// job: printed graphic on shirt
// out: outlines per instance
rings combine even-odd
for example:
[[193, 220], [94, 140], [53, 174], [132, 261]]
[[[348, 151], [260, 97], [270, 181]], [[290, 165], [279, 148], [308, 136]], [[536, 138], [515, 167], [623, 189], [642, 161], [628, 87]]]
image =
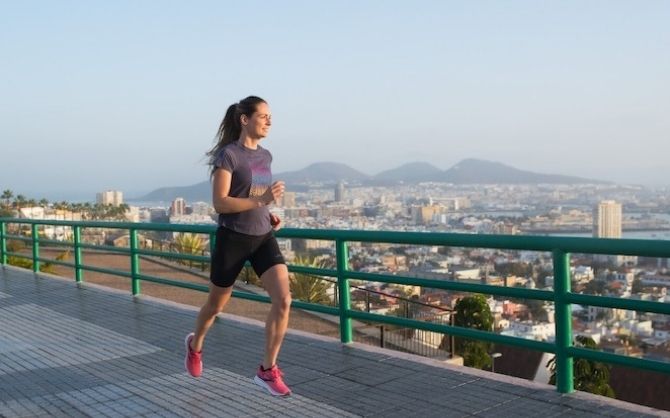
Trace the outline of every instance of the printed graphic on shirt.
[[251, 185], [249, 193], [249, 197], [258, 197], [262, 196], [271, 185], [272, 177], [269, 167], [261, 162], [258, 164], [251, 163], [253, 164], [250, 167], [252, 175]]

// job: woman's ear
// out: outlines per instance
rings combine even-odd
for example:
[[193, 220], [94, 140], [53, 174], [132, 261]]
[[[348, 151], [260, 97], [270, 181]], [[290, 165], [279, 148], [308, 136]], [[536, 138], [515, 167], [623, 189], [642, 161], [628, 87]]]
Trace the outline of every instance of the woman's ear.
[[247, 115], [243, 114], [240, 117], [240, 121], [242, 126], [246, 126], [248, 123], [248, 119]]

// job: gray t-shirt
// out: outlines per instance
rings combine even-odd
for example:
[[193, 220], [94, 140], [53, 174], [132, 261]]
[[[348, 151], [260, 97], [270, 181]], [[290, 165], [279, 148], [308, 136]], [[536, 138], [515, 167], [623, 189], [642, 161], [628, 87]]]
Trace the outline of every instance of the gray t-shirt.
[[[229, 196], [239, 198], [260, 197], [271, 186], [272, 180], [271, 168], [272, 156], [269, 151], [259, 146], [255, 150], [245, 147], [236, 141], [225, 146], [220, 152], [215, 162], [215, 167], [227, 170], [232, 173], [232, 177]], [[218, 224], [240, 233], [259, 236], [266, 234], [272, 230], [268, 206], [257, 208], [237, 213], [219, 214]]]

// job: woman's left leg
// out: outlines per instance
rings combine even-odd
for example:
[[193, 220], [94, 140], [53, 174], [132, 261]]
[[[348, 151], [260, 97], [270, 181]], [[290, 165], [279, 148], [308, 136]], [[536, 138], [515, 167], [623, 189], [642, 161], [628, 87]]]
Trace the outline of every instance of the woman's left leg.
[[264, 272], [260, 277], [264, 287], [271, 299], [271, 308], [266, 321], [266, 338], [265, 353], [262, 365], [264, 369], [269, 369], [276, 364], [277, 359], [288, 324], [291, 301], [288, 270], [286, 264], [276, 264]]

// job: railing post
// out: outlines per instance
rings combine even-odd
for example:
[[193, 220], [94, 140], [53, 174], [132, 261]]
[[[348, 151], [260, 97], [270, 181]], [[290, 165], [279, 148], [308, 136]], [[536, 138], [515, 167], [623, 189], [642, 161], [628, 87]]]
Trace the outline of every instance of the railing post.
[[131, 274], [132, 292], [133, 296], [140, 295], [139, 262], [137, 236], [137, 229], [130, 229], [129, 239], [131, 260]]
[[209, 240], [210, 254], [210, 258], [213, 256], [215, 248], [216, 242], [216, 233], [212, 232], [209, 235]]
[[[453, 334], [449, 334], [449, 343], [450, 349], [449, 358], [453, 359], [455, 356], [455, 337]], [[455, 325], [455, 314], [453, 310], [452, 310], [450, 314], [449, 323], [453, 328]]]
[[7, 256], [6, 239], [5, 234], [6, 236], [6, 226], [5, 222], [0, 222], [0, 262], [3, 266], [7, 264]]
[[556, 382], [557, 390], [562, 393], [569, 393], [574, 391], [573, 378], [573, 358], [568, 355], [567, 351], [572, 345], [572, 318], [571, 305], [566, 302], [566, 296], [571, 290], [569, 253], [558, 250], [554, 250], [553, 255], [555, 306], [556, 362]]
[[352, 342], [352, 323], [347, 311], [351, 309], [350, 302], [349, 279], [345, 276], [348, 269], [348, 252], [346, 242], [338, 239], [336, 242], [337, 274], [338, 284], [340, 322], [340, 331], [341, 341], [344, 343], [348, 343]]
[[39, 272], [40, 265], [39, 260], [39, 245], [38, 228], [38, 224], [31, 224], [32, 242], [33, 269], [34, 272]]
[[77, 283], [81, 283], [83, 279], [82, 261], [81, 242], [81, 226], [76, 224], [73, 228], [74, 251], [75, 267], [75, 279]]
[[385, 328], [383, 324], [381, 325], [380, 326], [380, 348], [385, 348]]

